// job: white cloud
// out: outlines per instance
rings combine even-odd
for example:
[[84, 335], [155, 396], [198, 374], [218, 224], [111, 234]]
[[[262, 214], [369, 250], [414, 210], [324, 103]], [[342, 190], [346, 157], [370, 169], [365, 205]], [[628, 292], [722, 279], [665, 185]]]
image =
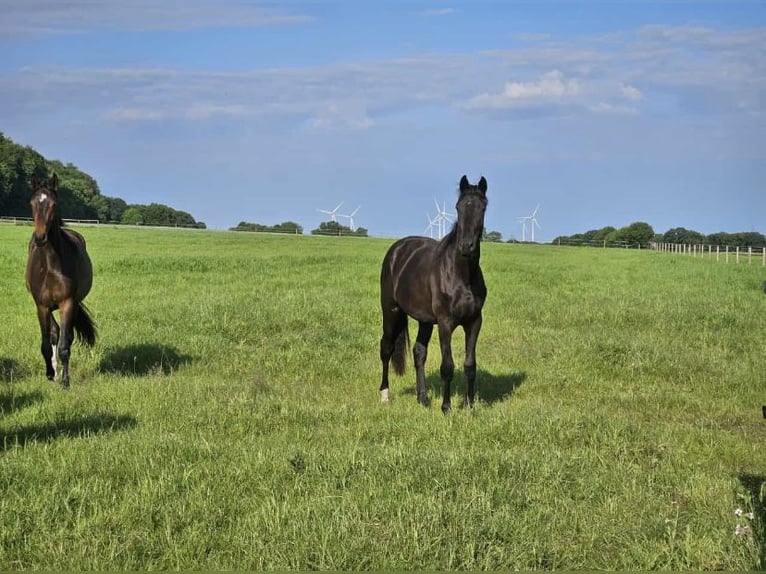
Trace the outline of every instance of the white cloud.
[[623, 83], [621, 86], [621, 92], [624, 98], [629, 100], [636, 101], [640, 100], [644, 98], [642, 92], [633, 86]]
[[370, 128], [375, 126], [375, 121], [368, 116], [363, 106], [353, 102], [331, 102], [310, 121], [310, 126], [315, 129], [335, 129], [339, 128], [364, 129]]
[[592, 113], [607, 115], [638, 115], [639, 113], [637, 108], [628, 106], [611, 104], [604, 102], [600, 102], [593, 105], [589, 105], [588, 108]]
[[211, 104], [194, 104], [184, 109], [181, 113], [189, 119], [207, 119], [216, 116], [229, 116], [240, 117], [250, 115], [251, 111], [246, 106], [238, 104], [221, 105]]
[[[245, 70], [237, 72], [147, 68], [36, 68], [0, 73], [0, 118], [40, 117], [46, 113], [95, 119], [159, 121], [174, 118], [202, 121], [218, 118], [270, 122], [292, 121], [297, 125], [354, 129], [379, 127], [389, 115], [439, 108], [450, 113], [468, 112], [513, 120], [516, 111], [545, 115], [576, 114], [699, 113], [761, 114], [766, 104], [766, 62], [759, 56], [766, 41], [766, 30], [721, 31], [642, 29], [603, 37], [562, 42], [544, 39], [511, 50], [423, 55], [416, 57], [348, 62], [321, 66]], [[496, 87], [489, 83], [490, 77], [508, 80]]]
[[164, 111], [158, 110], [135, 108], [117, 108], [106, 113], [105, 117], [112, 120], [123, 121], [140, 121], [153, 120], [151, 121], [166, 119], [167, 115]]
[[567, 79], [558, 69], [543, 74], [536, 80], [525, 82], [506, 82], [501, 93], [483, 93], [472, 98], [465, 104], [465, 108], [471, 110], [499, 110], [530, 106], [567, 104], [575, 100], [581, 95], [583, 90], [581, 82], [576, 79]]
[[453, 14], [457, 11], [452, 8], [438, 8], [436, 9], [431, 9], [422, 11], [418, 13], [420, 16], [429, 17], [433, 17], [444, 16]]
[[510, 82], [506, 83], [503, 93], [503, 98], [513, 101], [532, 99], [562, 99], [577, 96], [581, 91], [578, 80], [574, 79], [567, 80], [559, 70], [554, 70], [545, 74], [537, 81], [524, 83], [525, 82]]
[[245, 28], [278, 25], [290, 25], [306, 23], [312, 20], [310, 16], [279, 11], [256, 4], [245, 3], [234, 0], [218, 0], [214, 3], [198, 0], [167, 0], [160, 2], [141, 0], [126, 2], [99, 1], [55, 2], [48, 0], [0, 0], [0, 13], [4, 14], [0, 22], [0, 37], [35, 36], [53, 34], [76, 34], [98, 29], [115, 30], [147, 31], [234, 27]]

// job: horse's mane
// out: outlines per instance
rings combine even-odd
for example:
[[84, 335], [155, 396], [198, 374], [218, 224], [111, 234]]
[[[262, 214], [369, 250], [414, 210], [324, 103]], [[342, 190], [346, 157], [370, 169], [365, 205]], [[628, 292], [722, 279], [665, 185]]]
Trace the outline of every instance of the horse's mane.
[[457, 237], [457, 224], [458, 223], [454, 222], [450, 230], [438, 243], [436, 249], [437, 254], [441, 254], [445, 251], [450, 247], [455, 245]]

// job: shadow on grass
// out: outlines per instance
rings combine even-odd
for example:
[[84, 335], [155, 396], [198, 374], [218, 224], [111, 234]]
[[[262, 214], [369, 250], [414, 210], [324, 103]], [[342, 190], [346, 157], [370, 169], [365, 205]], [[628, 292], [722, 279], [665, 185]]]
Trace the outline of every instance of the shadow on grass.
[[69, 418], [47, 423], [29, 425], [8, 431], [0, 430], [0, 452], [7, 450], [16, 446], [25, 446], [30, 443], [47, 442], [60, 438], [86, 437], [107, 432], [136, 427], [138, 421], [135, 417], [127, 415], [115, 415], [103, 413], [73, 418]]
[[35, 403], [42, 401], [44, 397], [43, 393], [36, 391], [26, 393], [0, 393], [0, 414], [9, 414], [15, 411], [21, 410]]
[[[475, 389], [477, 400], [490, 404], [506, 400], [512, 396], [515, 391], [526, 379], [526, 373], [522, 372], [497, 375], [478, 369], [476, 378]], [[461, 370], [456, 369], [452, 384], [452, 398], [465, 396], [467, 389], [467, 384], [464, 374]], [[439, 373], [434, 373], [426, 377], [427, 390], [431, 396], [442, 396], [443, 387]], [[409, 370], [406, 376], [410, 376], [413, 384], [404, 390], [405, 394], [416, 395], [416, 390], [414, 384], [414, 370]]]
[[12, 382], [26, 376], [28, 372], [18, 362], [13, 359], [2, 357], [0, 357], [0, 382]]
[[752, 500], [753, 510], [755, 517], [754, 537], [759, 549], [760, 569], [766, 568], [766, 476], [762, 475], [753, 475], [744, 473], [739, 475], [739, 481], [750, 494]]
[[181, 366], [189, 364], [193, 357], [179, 353], [177, 349], [169, 346], [157, 344], [141, 344], [109, 349], [99, 365], [101, 372], [141, 376], [152, 374], [170, 374]]

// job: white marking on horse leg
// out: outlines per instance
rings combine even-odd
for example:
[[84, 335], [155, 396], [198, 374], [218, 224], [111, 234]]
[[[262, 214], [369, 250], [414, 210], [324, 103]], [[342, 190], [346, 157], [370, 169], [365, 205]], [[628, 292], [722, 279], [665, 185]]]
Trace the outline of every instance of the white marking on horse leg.
[[380, 391], [380, 395], [381, 403], [387, 404], [389, 401], [389, 389], [384, 389]]
[[54, 379], [58, 378], [57, 377], [57, 370], [58, 366], [57, 359], [57, 347], [54, 345], [52, 345], [52, 356], [51, 358], [52, 366], [54, 370]]

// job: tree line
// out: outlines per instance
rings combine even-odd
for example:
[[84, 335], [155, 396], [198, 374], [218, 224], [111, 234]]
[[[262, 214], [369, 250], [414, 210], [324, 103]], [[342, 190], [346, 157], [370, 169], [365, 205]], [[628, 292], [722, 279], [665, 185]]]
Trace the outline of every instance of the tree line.
[[53, 173], [57, 174], [59, 181], [58, 202], [60, 215], [68, 219], [96, 220], [103, 222], [165, 226], [184, 226], [206, 228], [205, 223], [196, 221], [189, 213], [177, 210], [162, 204], [129, 204], [120, 198], [102, 195], [95, 179], [72, 164], [45, 158], [31, 147], [17, 144], [0, 132], [0, 216], [29, 217], [30, 180], [34, 176], [45, 180]]
[[635, 222], [627, 226], [619, 229], [609, 226], [584, 232], [570, 236], [560, 236], [554, 239], [552, 243], [557, 244], [575, 245], [579, 244], [590, 245], [636, 245], [647, 246], [651, 243], [662, 243], [740, 247], [754, 247], [761, 248], [766, 247], [766, 236], [758, 232], [737, 232], [733, 233], [719, 232], [707, 235], [681, 227], [673, 228], [661, 234], [655, 232], [650, 224], [643, 222]]
[[[303, 227], [296, 223], [289, 220], [273, 226], [242, 221], [236, 226], [229, 229], [233, 231], [258, 232], [284, 233], [295, 234], [299, 235], [303, 234]], [[341, 224], [336, 221], [327, 221], [322, 223], [316, 228], [310, 231], [311, 235], [345, 236], [368, 237], [368, 229], [360, 227], [353, 230], [349, 227]]]
[[234, 227], [229, 228], [230, 231], [261, 232], [282, 233], [299, 235], [303, 234], [303, 230], [302, 226], [294, 222], [290, 221], [283, 222], [275, 225], [268, 225], [241, 221]]

